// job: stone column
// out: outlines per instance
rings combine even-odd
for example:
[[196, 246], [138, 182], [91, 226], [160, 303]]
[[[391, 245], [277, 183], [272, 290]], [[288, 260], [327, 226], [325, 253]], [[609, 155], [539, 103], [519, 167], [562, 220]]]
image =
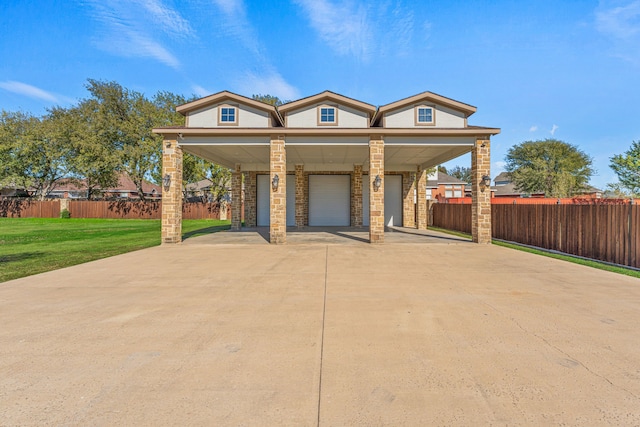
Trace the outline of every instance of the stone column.
[[305, 226], [305, 199], [304, 195], [305, 191], [304, 172], [304, 164], [296, 164], [295, 167], [295, 221], [297, 227], [301, 227]]
[[[384, 243], [384, 188], [385, 184], [384, 173], [384, 141], [381, 135], [370, 136], [369, 149], [369, 182], [368, 182], [370, 193], [369, 203], [370, 227], [370, 243]], [[381, 187], [377, 190], [374, 189], [374, 181], [378, 175], [381, 179]]]
[[427, 212], [426, 195], [427, 173], [425, 169], [418, 165], [416, 176], [416, 198], [417, 220], [417, 229], [422, 230], [427, 230]]
[[412, 228], [416, 227], [415, 216], [415, 174], [408, 172], [403, 172], [402, 176], [403, 184], [403, 227], [408, 227]]
[[363, 184], [362, 180], [363, 176], [363, 165], [354, 165], [354, 170], [351, 176], [351, 226], [356, 227], [362, 227], [363, 223]]
[[179, 243], [182, 241], [181, 231], [182, 229], [182, 175], [183, 153], [181, 147], [178, 146], [176, 135], [166, 135], [163, 144], [163, 152], [162, 177], [169, 176], [170, 180], [169, 186], [165, 187], [163, 181], [162, 196], [162, 205], [161, 240], [162, 244]]
[[[286, 244], [286, 154], [284, 136], [272, 135], [270, 143], [270, 179], [269, 183], [270, 189], [270, 243], [275, 244]], [[278, 186], [275, 190], [272, 184], [276, 175], [278, 176]]]
[[241, 229], [242, 221], [242, 178], [241, 165], [236, 163], [235, 169], [232, 173], [231, 184], [232, 184], [231, 205], [231, 230], [238, 231]]
[[472, 240], [477, 243], [484, 244], [491, 244], [491, 238], [492, 234], [491, 225], [491, 194], [490, 187], [485, 187], [482, 181], [483, 176], [490, 176], [490, 139], [489, 136], [478, 138], [472, 151]]
[[257, 194], [256, 185], [256, 172], [252, 171], [245, 174], [245, 227], [257, 227], [257, 205], [256, 200]]

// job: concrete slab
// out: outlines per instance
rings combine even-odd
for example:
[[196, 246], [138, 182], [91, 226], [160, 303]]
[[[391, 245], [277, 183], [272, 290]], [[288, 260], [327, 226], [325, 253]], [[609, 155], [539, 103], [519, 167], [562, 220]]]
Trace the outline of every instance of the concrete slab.
[[394, 243], [381, 245], [357, 244], [215, 244], [196, 239], [182, 245], [158, 247], [0, 284], [0, 425], [459, 425], [502, 424], [639, 425], [640, 412], [640, 280], [503, 248], [465, 243], [438, 244]]
[[[287, 227], [287, 245], [326, 244], [369, 244], [369, 231], [367, 227]], [[269, 244], [269, 227], [257, 227], [255, 228], [244, 228], [239, 231], [224, 231], [187, 239], [182, 244]], [[470, 239], [455, 236], [431, 230], [416, 230], [415, 228], [387, 227], [385, 234], [385, 243], [420, 243], [425, 244], [442, 243], [446, 244], [466, 242], [470, 244]]]

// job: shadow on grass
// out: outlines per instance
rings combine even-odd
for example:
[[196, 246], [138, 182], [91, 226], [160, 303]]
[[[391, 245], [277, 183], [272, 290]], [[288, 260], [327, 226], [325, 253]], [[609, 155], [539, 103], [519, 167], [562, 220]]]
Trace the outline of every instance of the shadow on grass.
[[42, 256], [45, 252], [25, 252], [23, 253], [3, 255], [0, 255], [0, 265], [7, 263], [16, 262], [30, 259], [35, 258]]
[[210, 234], [222, 231], [228, 230], [232, 227], [228, 224], [224, 225], [221, 225], [203, 228], [191, 231], [183, 234], [182, 239], [183, 241], [189, 238], [203, 235]]

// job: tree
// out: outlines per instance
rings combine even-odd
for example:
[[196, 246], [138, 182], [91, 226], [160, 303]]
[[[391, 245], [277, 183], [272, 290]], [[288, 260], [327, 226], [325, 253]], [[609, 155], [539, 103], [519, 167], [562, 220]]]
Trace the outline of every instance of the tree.
[[506, 171], [509, 172], [517, 189], [529, 193], [544, 192], [547, 197], [569, 197], [586, 188], [590, 178], [595, 171], [592, 167], [592, 158], [575, 146], [555, 139], [546, 139], [535, 141], [526, 141], [509, 149], [506, 156]]
[[255, 94], [251, 96], [255, 100], [269, 104], [277, 107], [289, 101], [283, 101], [278, 98], [278, 97], [270, 95]]
[[610, 166], [618, 176], [619, 183], [623, 190], [627, 190], [629, 195], [640, 196], [640, 141], [634, 141], [629, 149], [622, 154], [616, 155], [611, 158]]
[[184, 97], [167, 92], [159, 92], [150, 100], [140, 93], [126, 89], [116, 82], [104, 82], [88, 79], [87, 88], [93, 98], [85, 101], [94, 105], [93, 119], [105, 144], [114, 148], [119, 154], [119, 169], [127, 174], [135, 184], [140, 198], [144, 200], [143, 182], [148, 179], [153, 179], [157, 182], [161, 181], [162, 137], [153, 133], [152, 128], [162, 126], [184, 126], [184, 117], [175, 111], [175, 107], [186, 102]]
[[20, 112], [11, 112], [1, 111], [0, 116], [0, 156], [1, 172], [0, 180], [5, 184], [13, 185], [30, 190], [41, 199], [45, 199], [55, 187], [69, 172], [69, 161], [71, 153], [66, 141], [66, 130], [59, 116], [53, 111], [41, 118]]
[[69, 159], [69, 169], [72, 175], [69, 180], [85, 187], [87, 191], [87, 199], [92, 199], [101, 189], [118, 186], [119, 154], [115, 144], [102, 136], [103, 132], [94, 114], [97, 108], [96, 100], [84, 100], [74, 107], [67, 109], [56, 107], [52, 113], [59, 118], [59, 123], [65, 131], [65, 141], [71, 152]]
[[451, 176], [461, 180], [467, 183], [471, 183], [471, 168], [467, 167], [457, 166], [455, 166], [447, 172], [446, 173]]

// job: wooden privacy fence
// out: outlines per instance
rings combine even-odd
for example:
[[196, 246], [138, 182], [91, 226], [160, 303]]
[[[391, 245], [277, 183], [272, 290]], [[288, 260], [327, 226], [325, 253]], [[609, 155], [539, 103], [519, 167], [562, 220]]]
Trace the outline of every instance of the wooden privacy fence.
[[42, 201], [29, 199], [7, 198], [5, 199], [0, 199], [0, 217], [26, 217], [49, 218], [55, 218], [59, 217], [60, 211], [60, 201], [56, 200], [52, 201]]
[[[592, 205], [492, 205], [492, 234], [494, 238], [515, 242], [617, 264], [640, 268], [640, 206], [628, 204], [609, 205], [596, 204]], [[471, 227], [471, 205], [435, 204], [433, 213], [435, 226], [470, 233]]]
[[[160, 201], [121, 200], [102, 200], [90, 201], [68, 200], [67, 208], [73, 218], [135, 219], [161, 219], [162, 204]], [[0, 217], [15, 217], [56, 218], [60, 216], [61, 200], [45, 201], [26, 199], [6, 198], [8, 199], [0, 199]], [[220, 207], [218, 203], [200, 202], [184, 202], [183, 207], [183, 219], [220, 219]], [[227, 215], [222, 218], [231, 218], [231, 205], [227, 204]]]

